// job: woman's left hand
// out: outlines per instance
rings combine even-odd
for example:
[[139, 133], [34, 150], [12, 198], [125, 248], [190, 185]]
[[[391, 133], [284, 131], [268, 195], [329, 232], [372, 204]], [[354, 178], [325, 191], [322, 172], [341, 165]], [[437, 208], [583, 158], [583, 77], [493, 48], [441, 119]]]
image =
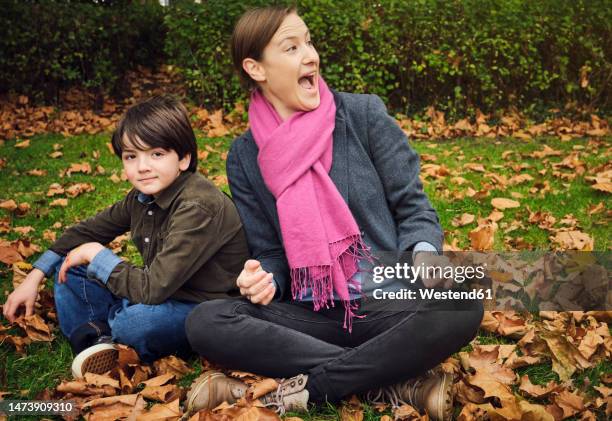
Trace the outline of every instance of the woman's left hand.
[[74, 249], [69, 252], [63, 262], [59, 272], [58, 282], [62, 283], [66, 282], [66, 272], [72, 267], [89, 264], [100, 251], [104, 249], [104, 246], [96, 242], [92, 242], [88, 243], [85, 243]]
[[[444, 281], [443, 287], [447, 289], [451, 287], [454, 280], [436, 276], [438, 273], [440, 274], [445, 271], [436, 271], [434, 270], [428, 271], [427, 268], [433, 268], [437, 267], [442, 268], [453, 266], [452, 262], [446, 256], [442, 256], [432, 252], [423, 251], [417, 253], [414, 259], [414, 266], [417, 267], [421, 266], [423, 269], [421, 276], [423, 283], [427, 288], [432, 288], [437, 286]], [[430, 272], [432, 272], [434, 276], [429, 276]]]

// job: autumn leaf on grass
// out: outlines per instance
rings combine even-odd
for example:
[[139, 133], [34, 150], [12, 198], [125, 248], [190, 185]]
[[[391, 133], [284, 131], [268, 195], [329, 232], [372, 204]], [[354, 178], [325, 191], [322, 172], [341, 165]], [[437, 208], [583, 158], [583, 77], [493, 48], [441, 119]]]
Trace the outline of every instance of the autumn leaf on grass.
[[489, 403], [478, 405], [474, 403], [466, 403], [463, 407], [456, 421], [487, 421], [491, 419], [490, 414], [495, 414], [495, 408]]
[[526, 320], [513, 311], [486, 311], [481, 322], [481, 328], [488, 331], [504, 336], [509, 336], [515, 338], [519, 338], [526, 334], [529, 329], [527, 325]]
[[521, 412], [516, 398], [513, 394], [508, 386], [500, 381], [495, 377], [488, 373], [483, 371], [477, 371], [475, 375], [467, 376], [467, 382], [472, 385], [478, 387], [485, 392], [484, 398], [495, 398], [500, 402], [501, 408], [497, 409], [497, 412], [504, 417], [508, 419], [521, 419]]
[[31, 226], [19, 226], [13, 228], [13, 231], [18, 233], [21, 235], [27, 235], [31, 232], [35, 231], [35, 229]]
[[145, 398], [149, 399], [163, 402], [167, 402], [176, 398], [180, 396], [180, 390], [178, 386], [173, 384], [168, 384], [161, 386], [148, 386], [143, 389], [141, 393]]
[[353, 394], [348, 402], [343, 403], [340, 409], [340, 421], [362, 421], [364, 417], [363, 410], [363, 406], [359, 399]]
[[114, 388], [119, 389], [120, 387], [119, 381], [112, 378], [107, 375], [103, 375], [92, 373], [86, 373], [84, 377], [87, 384], [92, 386], [99, 387], [109, 386]]
[[457, 217], [453, 219], [452, 224], [453, 226], [458, 227], [464, 226], [470, 224], [475, 221], [475, 216], [472, 214], [467, 213], [463, 213], [460, 217]]
[[15, 346], [16, 352], [22, 355], [26, 355], [25, 347], [32, 342], [30, 338], [11, 335], [0, 334], [0, 341], [3, 343], [12, 344]]
[[[14, 290], [21, 284], [28, 274], [32, 269], [32, 265], [28, 263], [23, 261], [19, 261], [12, 264], [13, 277], [12, 282]], [[39, 290], [44, 289], [44, 283], [41, 283]]]
[[57, 183], [52, 183], [49, 187], [47, 192], [46, 195], [48, 197], [52, 197], [56, 195], [64, 194], [65, 191], [61, 184]]
[[159, 403], [154, 405], [149, 409], [143, 412], [136, 416], [136, 421], [162, 421], [160, 420], [169, 421], [178, 420], [183, 414], [179, 406], [179, 400], [178, 398], [168, 403]]
[[20, 254], [14, 247], [10, 246], [0, 246], [0, 262], [1, 262], [7, 265], [10, 265], [17, 262], [23, 261], [24, 259]]
[[0, 209], [4, 209], [10, 212], [11, 211], [15, 210], [17, 208], [17, 204], [16, 203], [13, 199], [8, 199], [10, 200], [1, 201], [0, 204]]
[[116, 345], [117, 351], [118, 349], [117, 365], [122, 368], [126, 368], [129, 365], [135, 365], [140, 364], [140, 360], [135, 350], [125, 345], [120, 344]]
[[209, 115], [209, 124], [210, 128], [207, 134], [207, 137], [221, 137], [231, 134], [223, 122], [223, 111], [220, 109]]
[[527, 373], [521, 377], [519, 389], [520, 391], [524, 392], [528, 395], [533, 398], [542, 398], [559, 389], [560, 385], [553, 381], [548, 382], [545, 386], [537, 385], [532, 384]]
[[90, 183], [75, 183], [66, 188], [65, 192], [68, 197], [74, 198], [83, 193], [90, 192], [95, 190], [95, 187]]
[[501, 362], [499, 358], [499, 345], [493, 347], [488, 350], [477, 345], [474, 348], [470, 353], [462, 352], [459, 354], [463, 367], [468, 371], [473, 370], [476, 374], [481, 373], [485, 373], [490, 375], [506, 385], [513, 385], [516, 381], [516, 374], [510, 369], [501, 365]]
[[517, 201], [511, 199], [503, 198], [495, 198], [491, 200], [491, 205], [495, 208], [501, 210], [520, 207], [520, 203]]
[[24, 149], [29, 147], [30, 145], [30, 141], [31, 140], [27, 139], [26, 140], [19, 142], [14, 145], [16, 147], [14, 148]]
[[30, 316], [21, 316], [15, 320], [15, 323], [19, 325], [23, 329], [24, 329], [27, 336], [29, 338], [33, 341], [44, 342], [51, 342], [54, 338], [50, 328], [38, 314], [34, 314]]
[[65, 171], [66, 176], [70, 176], [74, 173], [78, 173], [91, 174], [92, 171], [90, 163], [84, 162], [82, 163], [72, 163], [69, 168]]
[[564, 391], [557, 393], [553, 394], [552, 400], [556, 406], [558, 406], [563, 412], [563, 418], [567, 418], [581, 412], [585, 409], [584, 398], [568, 391], [564, 389]]
[[171, 373], [175, 375], [177, 379], [181, 378], [185, 375], [193, 371], [187, 364], [184, 360], [171, 355], [171, 356], [166, 357], [158, 360], [153, 363], [154, 368], [157, 375], [163, 375], [161, 374]]
[[589, 361], [584, 358], [574, 344], [569, 341], [566, 333], [543, 331], [538, 334], [546, 343], [550, 352], [552, 361], [552, 370], [558, 374], [561, 381], [568, 381], [578, 368], [583, 369], [593, 366]]
[[154, 377], [147, 380], [142, 383], [143, 384], [147, 387], [153, 387], [160, 386], [164, 385], [175, 378], [175, 374], [173, 373], [168, 373], [158, 376]]
[[66, 207], [68, 204], [68, 199], [64, 198], [60, 198], [52, 201], [50, 204], [51, 207]]
[[485, 223], [470, 231], [468, 235], [470, 239], [472, 249], [480, 251], [492, 250], [494, 241], [494, 236], [497, 229], [497, 223]]
[[84, 404], [82, 407], [83, 412], [85, 412], [84, 417], [87, 421], [94, 420], [103, 420], [101, 419], [112, 420], [121, 419], [131, 417], [136, 417], [142, 413], [147, 403], [140, 394], [133, 394], [131, 395], [124, 395], [94, 399]]
[[561, 231], [557, 232], [555, 236], [551, 238], [553, 242], [558, 244], [561, 248], [561, 249], [568, 250], [593, 251], [594, 247], [594, 241], [592, 237], [585, 233], [578, 231], [575, 230], [571, 231]]

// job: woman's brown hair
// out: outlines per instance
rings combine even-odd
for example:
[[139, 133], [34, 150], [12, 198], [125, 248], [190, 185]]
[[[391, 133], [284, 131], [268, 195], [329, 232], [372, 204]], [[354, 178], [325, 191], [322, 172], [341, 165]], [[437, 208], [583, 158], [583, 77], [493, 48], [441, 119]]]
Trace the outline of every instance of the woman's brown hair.
[[269, 6], [267, 7], [250, 9], [242, 15], [236, 24], [231, 39], [231, 52], [234, 66], [240, 77], [241, 81], [245, 87], [252, 89], [256, 87], [256, 83], [244, 70], [242, 66], [243, 59], [249, 58], [257, 61], [261, 61], [264, 49], [268, 44], [282, 23], [286, 16], [296, 12], [296, 7], [278, 6]]

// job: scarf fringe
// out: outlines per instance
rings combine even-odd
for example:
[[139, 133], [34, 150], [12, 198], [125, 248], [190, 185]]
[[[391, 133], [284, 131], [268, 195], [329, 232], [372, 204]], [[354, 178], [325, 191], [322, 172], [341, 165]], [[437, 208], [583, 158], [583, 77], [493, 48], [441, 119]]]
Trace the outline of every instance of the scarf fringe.
[[[345, 314], [343, 327], [351, 333], [353, 317], [362, 318], [366, 315], [357, 316], [356, 312], [359, 308], [359, 303], [349, 298], [351, 293], [361, 294], [361, 283], [356, 280], [354, 275], [359, 272], [359, 261], [365, 259], [372, 262], [373, 258], [369, 248], [358, 233], [330, 244], [330, 252], [337, 257], [338, 264], [340, 264], [344, 273], [350, 274], [347, 280], [348, 299], [342, 299], [345, 310]], [[334, 306], [332, 270], [332, 264], [297, 268], [292, 268], [290, 272], [292, 296], [294, 300], [303, 298], [306, 291], [310, 289], [312, 293], [314, 311], [319, 311], [322, 307], [329, 308]]]

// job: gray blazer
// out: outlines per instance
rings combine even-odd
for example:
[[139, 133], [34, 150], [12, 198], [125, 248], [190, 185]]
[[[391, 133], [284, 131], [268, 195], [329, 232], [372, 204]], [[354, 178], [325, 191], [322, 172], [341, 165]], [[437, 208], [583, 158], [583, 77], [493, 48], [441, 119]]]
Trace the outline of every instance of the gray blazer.
[[[417, 243], [424, 241], [434, 245], [439, 252], [442, 248], [443, 236], [438, 217], [424, 193], [419, 177], [419, 157], [410, 147], [405, 135], [393, 118], [389, 116], [381, 99], [374, 95], [356, 94], [333, 92], [337, 109], [333, 139], [333, 160], [330, 177], [347, 203], [362, 233], [364, 239], [373, 251], [411, 251]], [[263, 269], [273, 273], [280, 290], [280, 297], [286, 297], [290, 287], [290, 279], [274, 197], [265, 185], [257, 161], [258, 149], [250, 130], [233, 141], [227, 160], [227, 174], [231, 192], [244, 226], [251, 255], [261, 262]]]

